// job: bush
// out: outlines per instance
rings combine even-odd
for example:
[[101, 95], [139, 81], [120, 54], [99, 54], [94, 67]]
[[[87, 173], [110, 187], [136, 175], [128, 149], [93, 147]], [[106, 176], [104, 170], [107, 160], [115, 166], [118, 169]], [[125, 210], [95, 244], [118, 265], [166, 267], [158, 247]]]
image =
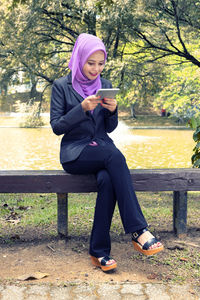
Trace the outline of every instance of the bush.
[[15, 106], [17, 112], [20, 113], [22, 120], [19, 125], [22, 128], [33, 128], [40, 127], [44, 125], [44, 123], [40, 114], [40, 103], [38, 102], [34, 102], [32, 105], [29, 101], [29, 103], [22, 103], [22, 102], [18, 100], [15, 104], [14, 106]]

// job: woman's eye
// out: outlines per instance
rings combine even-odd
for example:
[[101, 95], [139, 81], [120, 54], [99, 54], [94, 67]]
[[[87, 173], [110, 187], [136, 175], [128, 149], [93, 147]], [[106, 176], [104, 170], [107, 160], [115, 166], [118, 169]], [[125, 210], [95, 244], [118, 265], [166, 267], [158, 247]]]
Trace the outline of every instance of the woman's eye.
[[[89, 67], [90, 66], [94, 66], [95, 64], [96, 63], [88, 62]], [[99, 66], [103, 66], [105, 64], [103, 63], [99, 63]]]

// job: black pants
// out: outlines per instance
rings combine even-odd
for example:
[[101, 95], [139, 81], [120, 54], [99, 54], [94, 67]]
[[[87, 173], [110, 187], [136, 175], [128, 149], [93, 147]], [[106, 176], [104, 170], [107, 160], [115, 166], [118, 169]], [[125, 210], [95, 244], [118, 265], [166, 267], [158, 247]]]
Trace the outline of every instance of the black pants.
[[63, 167], [66, 172], [74, 174], [83, 174], [94, 173], [97, 179], [98, 191], [96, 203], [94, 219], [90, 242], [90, 254], [96, 257], [102, 257], [110, 254], [111, 246], [110, 235], [109, 231], [116, 202], [117, 201], [125, 233], [130, 233], [147, 227], [147, 224], [143, 215], [134, 191], [129, 170], [127, 166], [126, 161], [122, 153], [112, 144], [108, 144], [104, 146], [92, 146], [88, 145], [82, 152], [80, 156], [74, 161], [63, 164]]

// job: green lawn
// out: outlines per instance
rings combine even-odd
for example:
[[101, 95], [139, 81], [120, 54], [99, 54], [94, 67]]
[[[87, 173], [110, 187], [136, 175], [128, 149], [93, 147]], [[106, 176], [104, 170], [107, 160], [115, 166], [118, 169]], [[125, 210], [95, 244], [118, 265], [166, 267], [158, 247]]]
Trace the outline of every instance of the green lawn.
[[[173, 204], [172, 197], [172, 192], [149, 193], [141, 192], [137, 195], [143, 211], [153, 233], [159, 236], [164, 243], [166, 250], [158, 256], [154, 256], [147, 259], [139, 254], [133, 254], [131, 259], [151, 265], [156, 269], [160, 267], [167, 269], [166, 274], [162, 272], [162, 280], [170, 280], [174, 282], [182, 283], [186, 282], [189, 278], [195, 282], [198, 282], [200, 277], [200, 269], [199, 267], [200, 255], [198, 246], [193, 247], [193, 243], [197, 246], [199, 242], [199, 236], [200, 220], [199, 216], [200, 212], [200, 200], [199, 202], [200, 193], [194, 192], [188, 193], [188, 238], [192, 243], [187, 243], [188, 239], [182, 241], [185, 243], [183, 249], [176, 248], [172, 251], [167, 247], [171, 246], [176, 239], [173, 234], [172, 217]], [[56, 238], [57, 234], [57, 207], [56, 194], [0, 194], [0, 201], [1, 205], [0, 216], [0, 243], [12, 245], [19, 239], [22, 243], [28, 239], [32, 241], [39, 238], [42, 240], [44, 236], [51, 238]], [[88, 194], [69, 194], [69, 236], [76, 239], [89, 242], [89, 238], [92, 226], [96, 194], [90, 193]], [[127, 237], [124, 233], [119, 214], [118, 209], [116, 209], [113, 218], [111, 233], [112, 241], [118, 242], [122, 241], [126, 242]], [[74, 247], [81, 252], [81, 243], [77, 242]]]
[[128, 125], [133, 126], [180, 126], [178, 127], [186, 126], [189, 128], [187, 121], [183, 121], [181, 122], [175, 117], [162, 117], [158, 115], [136, 115], [137, 118], [132, 118], [128, 115], [123, 116], [123, 113], [121, 117], [119, 112], [120, 119], [125, 120]]
[[[56, 225], [57, 221], [57, 207], [56, 194], [1, 194], [0, 197], [1, 202], [0, 219], [0, 232], [2, 236], [11, 230], [16, 229], [19, 225], [20, 228], [25, 227], [28, 225], [35, 226], [40, 226]], [[143, 192], [138, 192], [137, 195], [145, 216], [153, 229], [158, 231], [167, 230], [172, 230], [172, 209], [173, 205], [172, 200], [172, 192], [148, 193]], [[91, 229], [93, 218], [96, 195], [95, 193], [90, 193], [88, 194], [69, 194], [69, 231], [71, 235], [88, 235]], [[195, 226], [200, 225], [200, 218], [199, 220], [200, 208], [199, 193], [195, 193], [189, 192], [188, 211], [188, 226]], [[123, 234], [123, 229], [121, 223], [118, 208], [116, 208], [113, 219], [111, 231], [115, 235]]]

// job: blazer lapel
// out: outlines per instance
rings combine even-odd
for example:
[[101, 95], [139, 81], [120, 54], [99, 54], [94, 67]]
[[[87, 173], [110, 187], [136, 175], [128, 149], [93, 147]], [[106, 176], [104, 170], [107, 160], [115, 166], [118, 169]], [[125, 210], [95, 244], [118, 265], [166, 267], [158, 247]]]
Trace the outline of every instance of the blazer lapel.
[[81, 102], [85, 99], [73, 89], [72, 85], [68, 85], [69, 88], [71, 92], [72, 92], [79, 102]]
[[79, 102], [82, 102], [84, 99], [82, 96], [75, 91], [72, 85], [72, 80], [71, 71], [68, 75], [68, 80], [67, 84], [68, 82], [68, 87], [71, 92], [72, 92]]

